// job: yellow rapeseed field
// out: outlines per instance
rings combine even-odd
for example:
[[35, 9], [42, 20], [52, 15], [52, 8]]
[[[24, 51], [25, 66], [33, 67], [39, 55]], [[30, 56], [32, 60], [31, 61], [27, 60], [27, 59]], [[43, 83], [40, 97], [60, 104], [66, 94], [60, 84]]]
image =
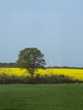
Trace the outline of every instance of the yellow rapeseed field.
[[[62, 75], [70, 77], [76, 79], [83, 80], [83, 69], [75, 69], [71, 68], [73, 69], [67, 68], [50, 68], [46, 69], [37, 69], [36, 72], [36, 76], [37, 74], [41, 76], [50, 75]], [[28, 75], [29, 77], [29, 73], [26, 69], [20, 68], [2, 68], [1, 66], [0, 71], [0, 75], [5, 74], [3, 75], [13, 76], [17, 76], [20, 77], [18, 76], [22, 77], [26, 77]]]

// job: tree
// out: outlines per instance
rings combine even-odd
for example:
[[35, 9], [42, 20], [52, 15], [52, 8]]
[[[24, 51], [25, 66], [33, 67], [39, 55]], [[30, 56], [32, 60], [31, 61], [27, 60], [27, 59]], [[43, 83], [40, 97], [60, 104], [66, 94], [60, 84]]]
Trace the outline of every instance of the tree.
[[44, 66], [46, 63], [44, 59], [44, 56], [39, 49], [35, 48], [26, 48], [22, 50], [21, 50], [18, 57], [17, 64], [18, 65], [22, 67], [23, 67], [27, 68], [31, 76], [32, 78], [35, 72], [36, 68], [43, 67], [44, 67]]

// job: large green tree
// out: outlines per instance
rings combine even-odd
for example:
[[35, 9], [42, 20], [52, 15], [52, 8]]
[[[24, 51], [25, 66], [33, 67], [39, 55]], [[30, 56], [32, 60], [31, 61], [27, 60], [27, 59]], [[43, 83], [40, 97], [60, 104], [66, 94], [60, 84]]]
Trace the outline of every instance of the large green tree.
[[44, 67], [44, 66], [46, 63], [44, 57], [44, 56], [41, 51], [37, 48], [26, 48], [22, 50], [21, 50], [18, 57], [17, 62], [17, 63], [19, 66], [27, 68], [31, 76], [33, 76], [35, 72], [36, 68], [43, 67]]

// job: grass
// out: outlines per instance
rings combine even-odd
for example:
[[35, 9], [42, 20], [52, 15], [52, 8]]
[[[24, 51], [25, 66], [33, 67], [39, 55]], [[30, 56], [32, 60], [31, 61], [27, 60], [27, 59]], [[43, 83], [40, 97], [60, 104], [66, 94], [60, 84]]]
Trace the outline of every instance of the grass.
[[83, 110], [83, 84], [65, 84], [49, 85], [20, 85], [16, 84], [18, 85], [0, 85], [0, 110]]

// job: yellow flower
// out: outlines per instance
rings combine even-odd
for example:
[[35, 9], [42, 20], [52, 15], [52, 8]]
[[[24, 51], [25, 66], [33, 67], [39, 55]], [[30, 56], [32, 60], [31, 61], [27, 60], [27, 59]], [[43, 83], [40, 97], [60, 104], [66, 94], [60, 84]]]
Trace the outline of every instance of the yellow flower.
[[[76, 79], [83, 80], [83, 69], [75, 69], [71, 68], [73, 69], [67, 68], [49, 68], [45, 69], [37, 69], [35, 73], [35, 75], [45, 76], [46, 75], [62, 75], [70, 77], [74, 79]], [[26, 70], [28, 69], [18, 68], [2, 68], [1, 66], [0, 71], [0, 75], [5, 75], [3, 74], [10, 76], [26, 77], [28, 75], [29, 76], [30, 75], [28, 71]]]

